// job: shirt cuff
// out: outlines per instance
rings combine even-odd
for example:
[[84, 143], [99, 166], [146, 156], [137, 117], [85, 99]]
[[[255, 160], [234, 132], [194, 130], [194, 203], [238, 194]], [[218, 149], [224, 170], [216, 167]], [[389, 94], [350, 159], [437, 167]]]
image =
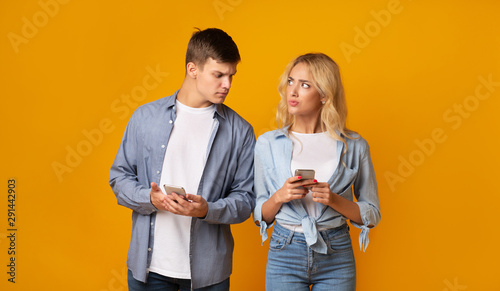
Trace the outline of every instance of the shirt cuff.
[[208, 202], [207, 200], [208, 208], [207, 212], [204, 217], [198, 217], [198, 219], [205, 221], [209, 223], [218, 221], [220, 217], [220, 212], [214, 210], [215, 206], [213, 202]]
[[365, 252], [367, 247], [368, 247], [369, 241], [369, 230], [371, 229], [364, 225], [360, 226], [356, 226], [362, 229], [361, 230], [359, 237], [359, 241], [360, 251], [361, 249], [364, 253]]
[[149, 215], [153, 213], [158, 211], [158, 210], [153, 204], [150, 197], [150, 189], [143, 189], [142, 191], [145, 192], [140, 195], [144, 197], [149, 197], [148, 201], [143, 201], [141, 204], [139, 213], [146, 215]]
[[259, 220], [260, 226], [260, 232], [262, 239], [262, 245], [268, 237], [267, 231], [268, 227], [269, 227], [265, 221], [261, 220], [260, 222]]
[[372, 224], [366, 214], [368, 209], [366, 204], [357, 202], [358, 205], [360, 209], [360, 213], [363, 224], [361, 225], [358, 224], [352, 221], [351, 220], [351, 224], [358, 228], [362, 229], [361, 230], [359, 237], [359, 242], [360, 248], [364, 253], [369, 243], [369, 229], [368, 225]]

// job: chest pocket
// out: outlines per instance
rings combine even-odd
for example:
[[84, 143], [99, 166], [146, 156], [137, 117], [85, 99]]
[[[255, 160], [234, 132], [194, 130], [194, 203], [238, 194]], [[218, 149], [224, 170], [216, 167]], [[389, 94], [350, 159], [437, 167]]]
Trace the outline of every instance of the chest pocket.
[[352, 186], [356, 178], [357, 174], [357, 169], [353, 169], [347, 168], [341, 165], [340, 172], [334, 177], [332, 182], [330, 183], [332, 192], [336, 193], [350, 200], [353, 198], [350, 198]]

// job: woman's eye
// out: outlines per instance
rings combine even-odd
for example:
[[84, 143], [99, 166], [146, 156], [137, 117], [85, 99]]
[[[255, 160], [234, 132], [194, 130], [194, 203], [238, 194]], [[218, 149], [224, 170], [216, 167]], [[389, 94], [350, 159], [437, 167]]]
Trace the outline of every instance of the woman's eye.
[[292, 80], [288, 80], [288, 85], [292, 85], [293, 83], [293, 81]]
[[305, 88], [310, 88], [310, 85], [306, 84], [307, 83], [302, 83], [302, 87]]

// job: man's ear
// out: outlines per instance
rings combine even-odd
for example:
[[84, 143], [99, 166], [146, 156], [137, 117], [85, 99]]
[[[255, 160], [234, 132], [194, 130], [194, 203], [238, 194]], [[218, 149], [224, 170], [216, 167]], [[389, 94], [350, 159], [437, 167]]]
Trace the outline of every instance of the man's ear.
[[186, 71], [189, 76], [194, 79], [196, 79], [199, 69], [197, 65], [195, 63], [191, 62], [189, 62], [186, 66]]

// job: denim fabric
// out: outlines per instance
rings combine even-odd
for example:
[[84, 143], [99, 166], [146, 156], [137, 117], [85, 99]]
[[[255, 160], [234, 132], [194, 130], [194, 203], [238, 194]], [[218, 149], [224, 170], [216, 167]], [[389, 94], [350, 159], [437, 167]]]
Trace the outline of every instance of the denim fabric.
[[323, 254], [313, 251], [307, 244], [306, 239], [303, 233], [294, 232], [283, 227], [277, 223], [274, 227], [270, 240], [266, 273], [266, 290], [273, 291], [292, 291], [310, 290], [308, 286], [312, 285], [312, 291], [333, 290], [346, 291], [355, 290], [356, 284], [356, 269], [352, 246], [348, 228], [346, 224], [336, 228], [319, 232], [327, 245], [327, 253]]
[[[194, 289], [226, 280], [232, 272], [232, 257], [234, 243], [229, 224], [240, 223], [249, 218], [255, 205], [255, 196], [253, 192], [253, 158], [255, 138], [252, 126], [228, 107], [218, 103], [214, 116], [214, 128], [209, 141], [206, 164], [201, 178], [197, 194], [206, 199], [209, 209], [205, 219], [193, 218], [191, 225], [191, 239], [190, 245], [192, 282]], [[127, 260], [127, 267], [132, 271], [134, 278], [142, 282], [146, 282], [153, 249], [156, 211], [150, 200], [151, 181], [159, 185], [164, 157], [171, 131], [175, 123], [175, 105], [176, 94], [141, 106], [134, 112], [127, 126], [119, 149], [111, 169], [109, 182], [119, 204], [132, 209], [132, 235]]]
[[191, 289], [191, 280], [185, 279], [177, 279], [164, 276], [154, 273], [150, 273], [147, 283], [144, 283], [133, 278], [131, 271], [129, 269], [128, 274], [128, 285], [130, 291], [191, 291], [189, 290], [198, 291], [228, 291], [230, 284], [230, 279], [228, 278], [222, 282], [206, 287], [195, 289]]
[[[353, 225], [362, 229], [359, 239], [360, 248], [365, 250], [369, 242], [368, 238], [369, 226], [376, 226], [381, 219], [377, 183], [368, 144], [361, 136], [356, 135], [353, 139], [345, 138], [347, 149], [344, 155], [345, 145], [341, 141], [337, 141], [337, 153], [339, 157], [339, 163], [331, 178], [327, 181], [332, 192], [336, 193], [349, 200], [353, 201], [353, 193], [359, 207], [363, 225], [358, 225], [351, 221]], [[290, 168], [293, 146], [291, 139], [286, 134], [287, 128], [267, 132], [259, 137], [255, 146], [255, 183], [254, 188], [257, 199], [253, 215], [255, 221], [259, 222], [261, 229], [262, 243], [268, 238], [266, 230], [269, 226], [262, 219], [262, 205], [272, 195], [281, 188], [287, 179], [293, 176]], [[333, 228], [346, 224], [346, 218], [330, 207], [322, 205], [320, 209], [320, 215], [316, 218], [308, 216], [300, 199], [283, 204], [275, 218], [278, 223], [290, 225], [301, 225], [303, 229], [308, 245], [317, 252], [327, 253], [327, 244], [318, 233], [318, 228], [325, 229]]]

